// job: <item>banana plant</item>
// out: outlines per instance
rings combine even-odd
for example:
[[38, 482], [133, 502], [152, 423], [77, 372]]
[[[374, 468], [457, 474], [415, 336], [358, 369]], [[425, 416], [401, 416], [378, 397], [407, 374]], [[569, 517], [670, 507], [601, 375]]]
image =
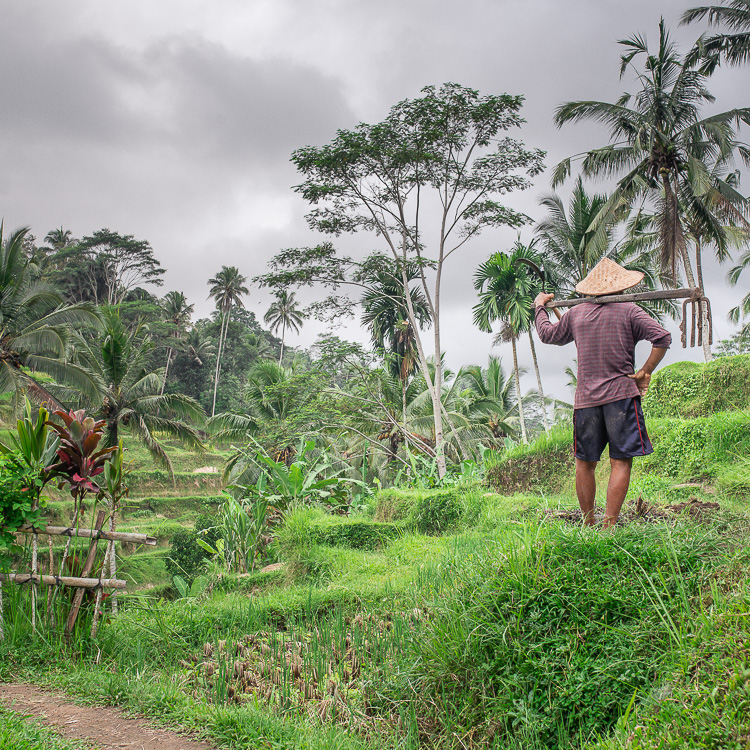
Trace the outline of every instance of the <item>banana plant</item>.
[[315, 447], [315, 442], [302, 440], [295, 453], [295, 460], [288, 465], [270, 458], [256, 443], [257, 448], [254, 453], [245, 452], [243, 464], [253, 462], [264, 469], [255, 484], [241, 484], [237, 481], [228, 486], [230, 492], [267, 498], [273, 507], [283, 513], [302, 503], [319, 502], [338, 510], [345, 506], [348, 495], [348, 485], [364, 486], [361, 481], [343, 476], [345, 468], [332, 471], [332, 462], [326, 452], [314, 458], [311, 454]]
[[35, 418], [33, 407], [30, 401], [25, 399], [24, 416], [17, 421], [16, 434], [11, 434], [12, 448], [0, 443], [0, 452], [6, 455], [16, 452], [31, 470], [40, 472], [40, 478], [45, 484], [50, 479], [42, 474], [43, 470], [54, 458], [59, 442], [58, 436], [49, 430], [47, 423], [50, 414], [45, 407], [41, 405]]
[[[17, 421], [16, 433], [11, 435], [12, 448], [0, 443], [0, 453], [7, 455], [16, 455], [28, 468], [29, 486], [27, 490], [30, 496], [32, 515], [30, 519], [35, 516], [43, 502], [42, 495], [45, 484], [52, 478], [43, 470], [54, 459], [59, 443], [59, 437], [49, 429], [48, 422], [49, 414], [45, 406], [40, 407], [35, 419], [34, 410], [29, 400], [25, 399], [23, 417]], [[31, 572], [35, 575], [38, 571], [38, 534], [32, 534], [32, 551]], [[36, 631], [36, 587], [32, 585], [31, 592], [32, 605], [31, 610], [32, 629]]]

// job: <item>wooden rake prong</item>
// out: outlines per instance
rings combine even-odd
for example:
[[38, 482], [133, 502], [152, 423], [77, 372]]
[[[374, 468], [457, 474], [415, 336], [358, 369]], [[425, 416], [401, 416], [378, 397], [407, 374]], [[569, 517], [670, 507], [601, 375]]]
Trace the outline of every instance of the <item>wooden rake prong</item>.
[[681, 339], [682, 348], [687, 348], [687, 306], [691, 299], [685, 299], [682, 304], [682, 321], [680, 325]]

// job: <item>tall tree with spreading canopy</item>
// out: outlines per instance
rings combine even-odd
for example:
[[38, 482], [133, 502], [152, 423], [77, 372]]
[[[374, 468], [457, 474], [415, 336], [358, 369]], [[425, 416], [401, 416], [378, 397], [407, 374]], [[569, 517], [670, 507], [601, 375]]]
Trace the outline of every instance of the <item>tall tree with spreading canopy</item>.
[[221, 316], [221, 323], [214, 380], [214, 387], [211, 416], [215, 416], [217, 390], [219, 381], [224, 340], [229, 322], [230, 313], [234, 307], [244, 307], [242, 297], [250, 292], [245, 285], [246, 279], [239, 271], [237, 267], [223, 266], [217, 275], [208, 281], [210, 286], [209, 297], [214, 299]]
[[280, 327], [282, 332], [281, 339], [281, 346], [279, 358], [280, 365], [283, 358], [286, 328], [289, 328], [298, 334], [306, 316], [298, 307], [295, 293], [284, 289], [276, 292], [276, 298], [269, 308], [264, 317], [264, 322], [269, 325], [272, 333], [277, 334]]
[[[476, 91], [451, 82], [438, 87], [423, 88], [421, 97], [396, 103], [384, 121], [373, 125], [362, 123], [352, 130], [340, 130], [334, 140], [322, 147], [305, 147], [294, 152], [291, 159], [305, 180], [295, 190], [315, 208], [307, 217], [310, 227], [333, 236], [361, 231], [374, 232], [400, 271], [408, 320], [413, 330], [420, 364], [433, 404], [434, 430], [439, 475], [445, 474], [443, 413], [441, 407], [443, 368], [441, 357], [441, 293], [445, 262], [487, 227], [522, 226], [529, 218], [501, 204], [498, 199], [511, 191], [530, 187], [530, 178], [543, 170], [543, 153], [503, 134], [521, 126], [522, 97], [503, 94], [482, 96]], [[327, 245], [286, 254], [292, 265], [264, 279], [269, 285], [275, 277], [284, 277], [297, 284], [321, 280], [337, 287], [351, 265], [335, 263], [336, 253]], [[432, 319], [434, 374], [427, 367], [428, 355], [409, 293], [408, 264], [413, 263], [419, 270], [419, 282]]]
[[84, 237], [78, 242], [61, 246], [53, 258], [61, 285], [68, 287], [68, 296], [76, 300], [85, 300], [100, 304], [119, 305], [129, 293], [145, 284], [159, 286], [163, 284], [162, 277], [165, 273], [148, 242], [104, 228]]

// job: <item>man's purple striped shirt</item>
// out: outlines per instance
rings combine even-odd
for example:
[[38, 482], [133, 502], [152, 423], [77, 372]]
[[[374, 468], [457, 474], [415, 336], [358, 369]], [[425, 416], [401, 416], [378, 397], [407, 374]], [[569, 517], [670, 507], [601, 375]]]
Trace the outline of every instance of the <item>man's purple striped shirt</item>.
[[577, 386], [574, 405], [576, 409], [600, 405], [640, 395], [634, 379], [627, 377], [635, 372], [635, 344], [641, 340], [648, 340], [657, 348], [669, 348], [672, 335], [634, 303], [610, 303], [606, 304], [582, 303], [569, 309], [555, 326], [550, 322], [548, 310], [540, 306], [536, 308], [535, 319], [537, 331], [543, 343], [561, 345], [576, 341], [578, 363]]

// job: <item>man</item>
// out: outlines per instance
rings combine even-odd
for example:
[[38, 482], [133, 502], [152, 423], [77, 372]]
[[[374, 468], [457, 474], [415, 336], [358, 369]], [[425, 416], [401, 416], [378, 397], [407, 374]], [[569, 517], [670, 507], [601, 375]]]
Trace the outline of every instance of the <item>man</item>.
[[[671, 335], [644, 311], [631, 302], [602, 304], [584, 303], [574, 306], [553, 326], [545, 306], [555, 295], [541, 293], [535, 299], [535, 321], [539, 336], [543, 343], [562, 345], [575, 341], [578, 355], [578, 369], [573, 421], [576, 470], [576, 490], [585, 525], [593, 525], [596, 489], [595, 470], [605, 445], [609, 444], [611, 474], [607, 490], [606, 509], [602, 527], [609, 527], [616, 523], [629, 486], [633, 457], [652, 453], [641, 406], [641, 397], [647, 391], [652, 373], [663, 358], [671, 343]], [[640, 283], [643, 273], [626, 269], [604, 257], [576, 287], [576, 291], [587, 296], [599, 296], [619, 293]], [[635, 344], [641, 340], [649, 340], [652, 345], [650, 356], [635, 374]]]

